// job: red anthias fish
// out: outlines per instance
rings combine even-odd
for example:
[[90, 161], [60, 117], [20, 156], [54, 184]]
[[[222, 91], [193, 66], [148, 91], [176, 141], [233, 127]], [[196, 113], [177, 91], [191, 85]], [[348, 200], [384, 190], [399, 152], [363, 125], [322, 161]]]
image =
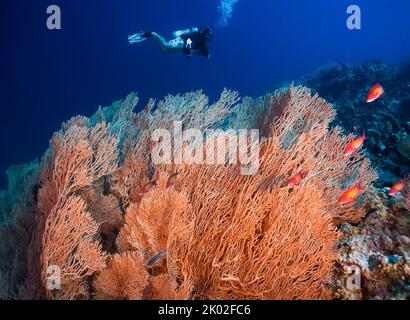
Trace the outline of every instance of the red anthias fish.
[[388, 192], [389, 197], [390, 196], [393, 196], [402, 192], [405, 187], [407, 183], [405, 180], [403, 180], [396, 183], [392, 186]]
[[343, 154], [344, 157], [350, 156], [351, 155], [361, 148], [366, 138], [365, 132], [364, 131], [362, 136], [357, 138], [347, 145], [347, 146]]
[[384, 90], [380, 83], [377, 83], [370, 89], [367, 97], [366, 102], [369, 103], [373, 102], [378, 99], [384, 94]]
[[338, 200], [339, 204], [344, 204], [355, 203], [357, 200], [357, 198], [362, 190], [363, 190], [363, 187], [361, 186], [362, 180], [361, 178], [358, 182], [359, 183], [355, 186], [353, 186], [346, 191]]
[[301, 171], [301, 172], [297, 174], [288, 180], [288, 185], [292, 187], [296, 187], [299, 186], [301, 181], [306, 177], [307, 173], [303, 171]]

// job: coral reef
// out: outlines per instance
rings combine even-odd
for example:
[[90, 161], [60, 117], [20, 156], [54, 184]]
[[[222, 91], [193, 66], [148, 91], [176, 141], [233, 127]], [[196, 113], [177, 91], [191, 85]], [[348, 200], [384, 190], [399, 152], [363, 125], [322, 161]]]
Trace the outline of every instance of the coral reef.
[[[368, 200], [366, 209], [369, 214], [361, 223], [355, 226], [346, 224], [341, 228], [343, 236], [339, 244], [341, 253], [336, 264], [336, 270], [333, 282], [335, 297], [341, 299], [410, 299], [410, 216], [403, 197], [399, 197], [398, 202], [393, 202], [387, 198], [384, 192], [373, 189], [367, 196]], [[349, 280], [357, 270], [359, 286], [349, 285]]]
[[[388, 66], [376, 61], [369, 61], [357, 66], [352, 66], [341, 63], [328, 65], [306, 76], [299, 82], [311, 88], [324, 98], [333, 104], [338, 113], [335, 123], [348, 132], [352, 132], [356, 128], [359, 135], [364, 129], [368, 138], [366, 142], [367, 154], [379, 171], [379, 179], [375, 185], [379, 187], [390, 186], [395, 179], [400, 179], [409, 172], [410, 164], [409, 148], [410, 122], [410, 62], [395, 66]], [[386, 92], [384, 97], [371, 104], [366, 104], [365, 99], [368, 89], [377, 82], [381, 82]]]
[[[387, 66], [375, 61], [370, 61], [358, 66], [349, 66], [342, 63], [329, 65], [303, 78], [300, 82], [312, 88], [333, 104], [338, 112], [335, 123], [350, 133], [356, 128], [359, 135], [363, 129], [368, 137], [366, 144], [366, 153], [379, 172], [379, 179], [375, 184], [381, 190], [375, 189], [367, 195], [366, 218], [357, 225], [345, 224], [341, 230], [343, 238], [339, 245], [342, 251], [338, 260], [333, 284], [335, 297], [342, 299], [409, 299], [410, 285], [409, 247], [410, 229], [409, 223], [410, 195], [408, 191], [394, 199], [387, 199], [385, 187], [390, 187], [395, 181], [400, 180], [410, 171], [410, 153], [409, 148], [410, 120], [410, 63], [394, 66]], [[366, 105], [364, 99], [368, 89], [376, 82], [381, 82], [387, 92], [383, 98], [372, 104]], [[356, 270], [360, 270], [361, 289], [347, 288], [348, 281]]]
[[[63, 124], [61, 130], [54, 135], [41, 161], [13, 168], [8, 173], [9, 189], [1, 194], [0, 265], [0, 298], [19, 299], [355, 299], [407, 299], [409, 294], [410, 190], [388, 199], [384, 191], [372, 186], [378, 176], [367, 155], [382, 168], [382, 186], [407, 169], [408, 127], [394, 116], [406, 109], [398, 101], [393, 109], [393, 96], [374, 105], [374, 117], [368, 117], [368, 108], [357, 97], [366, 91], [366, 84], [376, 77], [385, 82], [387, 92], [395, 82], [394, 77], [408, 79], [404, 67], [393, 72], [374, 62], [355, 68], [339, 65], [329, 67], [303, 80], [331, 101], [333, 105], [303, 86], [290, 86], [256, 99], [248, 98], [240, 99], [238, 93], [224, 89], [218, 102], [211, 104], [201, 91], [166, 97], [161, 101], [150, 100], [145, 108], [137, 114], [133, 111], [139, 100], [135, 92], [108, 107], [101, 108], [90, 118], [78, 116]], [[233, 164], [225, 157], [223, 163], [173, 161], [180, 151], [185, 158], [196, 152], [227, 156], [230, 150], [221, 151], [214, 141], [222, 141], [227, 148], [233, 141], [240, 141], [239, 131], [231, 129], [258, 129], [258, 170], [252, 175], [242, 175], [240, 169], [251, 164], [251, 158]], [[154, 149], [161, 142], [151, 138], [157, 129], [174, 131], [175, 121], [181, 122], [183, 130], [198, 129], [202, 132], [211, 129], [223, 129], [197, 143], [186, 141], [179, 146], [174, 145], [174, 156], [163, 164], [156, 163], [153, 158]], [[351, 126], [358, 126], [387, 147], [381, 154], [370, 139], [367, 152], [360, 150], [349, 157], [343, 157], [343, 149], [356, 137], [343, 131], [351, 131]], [[341, 205], [338, 201], [341, 195], [360, 180], [364, 188], [355, 203]], [[297, 185], [289, 185], [289, 179], [303, 172], [301, 180]], [[390, 131], [374, 126], [381, 118]], [[254, 147], [254, 136], [248, 136], [248, 152]], [[58, 287], [50, 286], [50, 279], [55, 279], [56, 268]], [[351, 278], [358, 269], [360, 278]], [[388, 145], [390, 133], [395, 137]], [[401, 93], [408, 90], [401, 85]]]
[[[358, 223], [366, 213], [366, 202], [363, 195], [356, 204], [338, 205], [338, 197], [360, 178], [366, 192], [378, 175], [361, 151], [347, 158], [341, 156], [343, 148], [354, 139], [353, 135], [344, 136], [339, 127], [329, 129], [336, 113], [331, 105], [305, 88], [292, 86], [258, 99], [245, 98], [240, 103], [237, 93], [224, 90], [219, 101], [209, 106], [207, 96], [198, 91], [179, 96], [169, 96], [157, 104], [152, 99], [138, 115], [132, 112], [139, 98], [135, 93], [109, 107], [101, 108], [89, 119], [79, 116], [63, 124], [61, 130], [54, 135], [42, 160], [37, 180], [38, 188], [25, 187], [20, 197], [32, 200], [23, 202], [18, 213], [10, 210], [6, 215], [8, 228], [20, 229], [27, 223], [23, 239], [6, 229], [0, 234], [4, 238], [2, 252], [15, 251], [15, 255], [4, 255], [1, 271], [2, 296], [10, 298], [89, 299], [327, 299], [332, 297], [330, 282], [339, 252], [336, 248], [340, 234], [338, 226], [343, 223]], [[152, 161], [152, 151], [155, 144], [150, 135], [157, 129], [172, 129], [175, 121], [181, 121], [185, 129], [244, 128], [259, 128], [259, 169], [254, 175], [242, 176], [238, 170], [238, 164], [181, 163], [157, 164]], [[302, 171], [307, 173], [298, 188], [287, 184], [288, 178]], [[58, 268], [58, 287], [50, 287], [50, 269]], [[202, 143], [215, 155], [218, 151], [212, 136]], [[225, 142], [240, 138], [230, 131]], [[14, 248], [7, 247], [11, 240], [16, 242]], [[9, 203], [16, 200], [9, 195]], [[18, 216], [31, 218], [18, 220]]]

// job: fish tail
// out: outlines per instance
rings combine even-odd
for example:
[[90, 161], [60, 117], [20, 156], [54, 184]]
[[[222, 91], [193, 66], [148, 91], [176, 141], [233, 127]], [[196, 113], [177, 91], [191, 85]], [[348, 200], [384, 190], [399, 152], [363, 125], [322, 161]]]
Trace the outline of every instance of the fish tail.
[[363, 190], [362, 184], [363, 180], [361, 177], [358, 182], [358, 188], [361, 190]]

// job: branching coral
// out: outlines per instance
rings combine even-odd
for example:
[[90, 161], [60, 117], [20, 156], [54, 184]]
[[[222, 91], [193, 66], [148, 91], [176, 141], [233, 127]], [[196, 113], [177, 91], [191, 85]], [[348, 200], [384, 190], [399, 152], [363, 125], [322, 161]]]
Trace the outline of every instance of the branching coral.
[[121, 230], [118, 240], [118, 246], [120, 251], [133, 250], [137, 250], [148, 260], [160, 252], [165, 251], [167, 247], [167, 243], [170, 231], [173, 216], [186, 207], [187, 200], [185, 196], [172, 190], [165, 190], [165, 188], [159, 186], [150, 192], [149, 196], [143, 198], [139, 204], [132, 204], [128, 209], [125, 216], [125, 225]]
[[[338, 195], [360, 176], [366, 187], [377, 177], [361, 153], [349, 159], [341, 158], [341, 150], [353, 137], [344, 137], [339, 129], [329, 131], [328, 127], [334, 116], [332, 107], [316, 96], [312, 97], [307, 89], [291, 87], [288, 91], [279, 92], [272, 100], [286, 103], [276, 103], [282, 110], [271, 110], [266, 114], [272, 117], [266, 139], [261, 146], [261, 167], [257, 176], [243, 177], [233, 174], [236, 169], [229, 166], [192, 165], [180, 167], [176, 190], [188, 195], [191, 209], [182, 210], [186, 217], [172, 227], [167, 244], [167, 271], [179, 283], [194, 283], [191, 298], [263, 298], [267, 299], [314, 298], [326, 297], [323, 293], [324, 284], [331, 273], [333, 260], [336, 254], [334, 248], [337, 238], [337, 232], [332, 222], [338, 219], [358, 221], [365, 212], [353, 206], [341, 207], [337, 204]], [[132, 205], [119, 239], [120, 247], [129, 250], [145, 250], [150, 247], [144, 229], [149, 230], [169, 221], [172, 211], [167, 213], [167, 219], [162, 219], [164, 210], [170, 206], [167, 192], [155, 187], [138, 206]], [[305, 184], [292, 191], [286, 184], [287, 178], [301, 170], [309, 172]], [[130, 217], [140, 217], [144, 221], [139, 223]], [[147, 218], [146, 211], [151, 213], [151, 224]], [[150, 256], [165, 248], [160, 246]], [[156, 240], [156, 245], [164, 242]], [[142, 209], [144, 213], [135, 213]]]
[[[195, 221], [191, 232], [185, 232], [190, 229], [189, 224], [174, 231], [170, 240], [169, 260], [178, 275], [185, 277], [195, 284], [195, 296], [201, 298], [234, 298], [238, 299], [271, 298], [320, 298], [325, 279], [329, 276], [335, 252], [333, 247], [338, 235], [331, 222], [331, 216], [326, 214], [323, 204], [315, 192], [313, 183], [292, 192], [287, 188], [275, 187], [263, 190], [263, 179], [242, 178], [242, 184], [238, 181], [228, 182], [223, 170], [214, 169], [214, 174], [206, 170], [197, 170], [189, 173], [194, 183], [204, 181], [205, 185], [202, 192], [196, 192], [195, 197], [192, 201], [193, 210], [189, 220]], [[181, 239], [185, 240], [186, 248], [181, 248]], [[206, 205], [201, 205], [206, 197]]]
[[[139, 135], [130, 140], [125, 142], [129, 152], [125, 153], [123, 165], [113, 177], [110, 181], [111, 187], [120, 199], [126, 208], [130, 202], [135, 202], [139, 199], [135, 192], [143, 186], [152, 177], [151, 154], [153, 143], [151, 140], [151, 135], [154, 130], [161, 129], [172, 130], [175, 121], [180, 121], [184, 124], [184, 129], [195, 128], [202, 130], [222, 125], [223, 120], [234, 111], [235, 103], [239, 100], [238, 93], [230, 91], [225, 89], [222, 93], [220, 99], [212, 105], [208, 105], [208, 98], [200, 91], [188, 93], [182, 96], [167, 96], [164, 101], [160, 101], [155, 107], [155, 101], [150, 100], [144, 110], [130, 119], [138, 127]], [[124, 107], [128, 106], [124, 101]]]
[[[101, 108], [91, 119], [76, 117], [64, 124], [60, 132], [56, 133], [43, 160], [41, 183], [34, 211], [36, 220], [27, 260], [29, 276], [25, 297], [57, 299], [91, 298], [110, 299], [310, 299], [329, 298], [326, 288], [337, 252], [335, 245], [339, 235], [338, 224], [343, 221], [358, 222], [364, 214], [362, 197], [357, 204], [340, 206], [337, 198], [361, 177], [366, 191], [377, 175], [361, 151], [348, 158], [342, 158], [342, 150], [354, 137], [344, 135], [339, 128], [329, 128], [336, 113], [332, 106], [306, 88], [292, 86], [256, 100], [246, 98], [238, 105], [238, 93], [224, 90], [219, 101], [209, 106], [206, 96], [200, 91], [166, 98], [158, 103], [153, 100], [138, 114], [131, 112], [139, 99], [135, 93], [107, 108]], [[172, 130], [174, 121], [181, 121], [184, 129], [258, 128], [262, 139], [259, 145], [259, 170], [252, 176], [241, 176], [237, 164], [155, 164], [151, 156], [154, 145], [150, 135], [158, 128]], [[47, 290], [48, 270], [51, 265], [61, 269], [61, 290]], [[306, 175], [298, 187], [288, 185], [289, 178], [303, 171]], [[237, 140], [236, 132], [225, 136]], [[140, 192], [149, 182], [150, 188]]]
[[[99, 124], [92, 128], [88, 128], [83, 118], [76, 118], [64, 125], [63, 129], [54, 136], [51, 142], [51, 146], [43, 161], [42, 184], [38, 197], [37, 228], [31, 243], [31, 248], [28, 259], [29, 263], [30, 280], [27, 294], [36, 297], [42, 296], [62, 298], [73, 298], [86, 293], [84, 279], [94, 271], [102, 269], [104, 265], [104, 257], [99, 246], [93, 244], [93, 238], [97, 230], [97, 225], [85, 211], [85, 202], [73, 194], [77, 192], [115, 170], [118, 155], [116, 139], [107, 132], [107, 125]], [[47, 281], [47, 271], [50, 265], [57, 266], [61, 271], [63, 288], [57, 295], [45, 289]]]
[[144, 289], [147, 285], [148, 281], [148, 274], [141, 255], [134, 252], [130, 253], [118, 254], [114, 255], [111, 262], [108, 267], [95, 278], [93, 285], [96, 291], [96, 298], [98, 299], [131, 300], [142, 299]]
[[42, 257], [44, 270], [42, 276], [44, 280], [48, 279], [50, 267], [58, 267], [60, 276], [61, 290], [54, 291], [50, 289], [46, 291], [48, 298], [71, 299], [87, 296], [88, 292], [86, 278], [96, 272], [104, 269], [105, 265], [105, 255], [101, 249], [101, 245], [93, 241], [99, 227], [86, 210], [86, 204], [81, 198], [74, 196], [68, 199], [64, 204], [62, 208], [58, 210], [53, 218], [48, 224], [43, 237], [43, 246]]

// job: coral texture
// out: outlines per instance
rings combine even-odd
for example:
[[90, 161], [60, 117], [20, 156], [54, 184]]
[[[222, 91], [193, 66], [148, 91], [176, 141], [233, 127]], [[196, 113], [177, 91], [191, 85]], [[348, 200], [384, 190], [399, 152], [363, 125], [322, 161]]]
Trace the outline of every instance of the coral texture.
[[137, 253], [125, 253], [123, 254], [116, 254], [112, 257], [112, 261], [108, 267], [98, 275], [96, 277], [94, 281], [94, 285], [96, 293], [95, 295], [97, 299], [124, 300], [136, 300], [142, 298], [144, 289], [147, 285], [148, 281], [148, 274], [141, 256]]
[[[385, 193], [372, 189], [367, 196], [367, 203], [366, 210], [370, 213], [359, 225], [344, 224], [341, 229], [342, 236], [338, 245], [341, 249], [332, 283], [336, 299], [376, 299], [380, 300], [391, 299], [395, 300], [399, 299], [408, 300], [410, 296], [410, 209], [404, 205], [401, 195], [396, 203], [389, 201]], [[348, 285], [348, 280], [352, 275], [354, 271], [359, 275], [357, 287]]]

